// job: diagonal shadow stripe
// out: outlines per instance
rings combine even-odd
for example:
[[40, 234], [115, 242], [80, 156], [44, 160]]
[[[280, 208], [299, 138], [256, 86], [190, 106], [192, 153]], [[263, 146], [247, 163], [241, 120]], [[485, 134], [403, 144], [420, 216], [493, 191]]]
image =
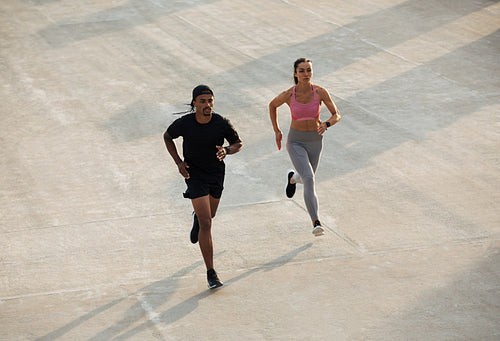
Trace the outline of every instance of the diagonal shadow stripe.
[[[195, 310], [201, 300], [217, 292], [217, 290], [207, 290], [185, 300], [182, 302], [155, 316], [155, 319], [150, 319], [127, 332], [112, 339], [115, 340], [126, 340], [143, 331], [150, 328], [154, 328], [156, 324], [171, 324], [185, 317]], [[235, 283], [260, 271], [267, 272], [282, 266], [288, 263], [292, 260], [299, 254], [310, 248], [314, 244], [308, 243], [277, 258], [256, 268], [247, 271], [225, 282], [226, 287]], [[95, 341], [105, 339], [109, 339], [109, 335], [101, 334], [91, 339]]]

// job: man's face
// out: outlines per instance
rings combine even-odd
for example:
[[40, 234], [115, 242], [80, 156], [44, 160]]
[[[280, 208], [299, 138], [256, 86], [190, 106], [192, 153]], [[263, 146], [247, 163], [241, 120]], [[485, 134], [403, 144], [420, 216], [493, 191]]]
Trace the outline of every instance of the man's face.
[[212, 114], [212, 110], [214, 103], [214, 99], [213, 95], [207, 94], [203, 94], [198, 96], [197, 96], [193, 103], [197, 114], [202, 114], [205, 116], [209, 116]]

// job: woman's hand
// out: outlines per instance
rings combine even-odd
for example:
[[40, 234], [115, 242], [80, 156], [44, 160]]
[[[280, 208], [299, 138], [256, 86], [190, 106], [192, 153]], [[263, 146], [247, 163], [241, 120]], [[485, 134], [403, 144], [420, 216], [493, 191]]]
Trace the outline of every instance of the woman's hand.
[[276, 143], [279, 150], [281, 149], [282, 135], [282, 134], [281, 130], [277, 130], [279, 131], [275, 131], [275, 133]]
[[326, 122], [321, 122], [318, 127], [317, 130], [317, 131], [319, 135], [323, 135], [324, 133], [327, 129], [328, 128]]

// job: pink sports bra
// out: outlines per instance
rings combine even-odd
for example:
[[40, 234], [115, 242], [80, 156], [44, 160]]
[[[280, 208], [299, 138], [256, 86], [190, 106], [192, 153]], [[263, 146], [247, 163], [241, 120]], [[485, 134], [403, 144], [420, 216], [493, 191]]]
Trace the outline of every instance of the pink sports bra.
[[314, 85], [313, 84], [313, 89], [314, 97], [312, 101], [305, 104], [297, 102], [295, 98], [295, 86], [293, 89], [290, 106], [291, 113], [292, 119], [299, 121], [306, 120], [312, 120], [318, 118], [320, 115], [320, 105]]

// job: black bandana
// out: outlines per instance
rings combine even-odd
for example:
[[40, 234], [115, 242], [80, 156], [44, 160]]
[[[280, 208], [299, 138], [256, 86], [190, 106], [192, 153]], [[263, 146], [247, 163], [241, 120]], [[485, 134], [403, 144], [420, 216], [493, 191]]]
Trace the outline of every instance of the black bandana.
[[209, 86], [205, 85], [199, 85], [193, 89], [192, 96], [192, 101], [196, 100], [196, 99], [199, 95], [208, 94], [213, 96], [214, 95], [212, 90]]

